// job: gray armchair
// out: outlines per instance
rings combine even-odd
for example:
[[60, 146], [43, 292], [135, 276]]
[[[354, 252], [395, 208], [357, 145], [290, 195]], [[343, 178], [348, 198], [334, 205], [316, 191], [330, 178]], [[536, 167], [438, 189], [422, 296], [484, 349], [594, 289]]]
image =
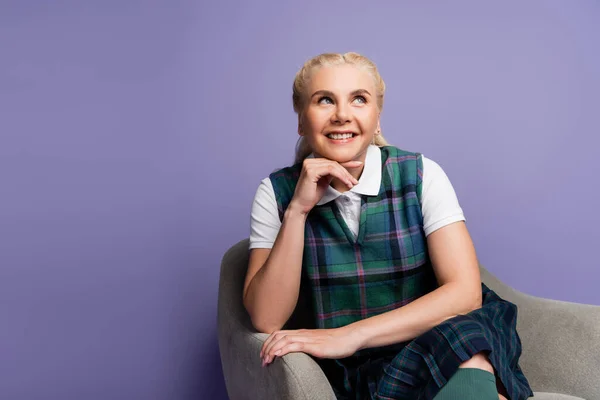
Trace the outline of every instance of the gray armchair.
[[[600, 306], [585, 305], [540, 298], [524, 294], [505, 285], [486, 270], [480, 267], [483, 282], [501, 297], [516, 304], [518, 308], [517, 326], [523, 349], [519, 364], [534, 390], [534, 397], [539, 400], [600, 400]], [[333, 392], [323, 372], [312, 358], [302, 353], [293, 353], [277, 359], [266, 368], [262, 368], [259, 353], [267, 334], [256, 333], [242, 303], [242, 293], [248, 258], [248, 240], [243, 240], [229, 249], [222, 260], [218, 302], [218, 338], [223, 371], [230, 400], [266, 400], [275, 399], [336, 400]]]

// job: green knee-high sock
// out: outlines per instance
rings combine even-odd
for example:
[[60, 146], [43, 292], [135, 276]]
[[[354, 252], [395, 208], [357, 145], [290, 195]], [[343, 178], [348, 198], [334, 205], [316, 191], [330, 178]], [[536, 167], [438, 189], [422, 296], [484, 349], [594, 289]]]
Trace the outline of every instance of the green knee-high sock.
[[458, 370], [440, 390], [433, 400], [495, 400], [499, 399], [496, 384], [495, 375], [485, 370], [473, 368], [459, 368]]

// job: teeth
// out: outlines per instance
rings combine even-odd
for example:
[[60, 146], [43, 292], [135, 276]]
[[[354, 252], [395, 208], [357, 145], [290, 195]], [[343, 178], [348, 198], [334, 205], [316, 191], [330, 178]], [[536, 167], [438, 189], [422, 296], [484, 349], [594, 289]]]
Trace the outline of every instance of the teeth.
[[336, 133], [327, 135], [329, 138], [336, 140], [340, 140], [352, 138], [353, 134], [351, 133], [345, 133], [341, 134]]

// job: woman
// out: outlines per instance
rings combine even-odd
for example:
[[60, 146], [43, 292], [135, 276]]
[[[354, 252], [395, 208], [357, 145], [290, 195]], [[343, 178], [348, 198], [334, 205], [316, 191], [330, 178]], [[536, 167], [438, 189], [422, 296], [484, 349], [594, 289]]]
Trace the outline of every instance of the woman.
[[[274, 172], [259, 185], [252, 211], [249, 265], [243, 292], [244, 304], [256, 329], [270, 334], [260, 352], [264, 367], [289, 352], [305, 352], [318, 360], [339, 399], [499, 399], [522, 400], [534, 395], [517, 362], [522, 349], [516, 329], [516, 306], [499, 298], [481, 282], [476, 254], [452, 186], [440, 166], [425, 157], [387, 145], [381, 133], [380, 121], [385, 85], [372, 61], [358, 54], [322, 54], [306, 62], [294, 79], [293, 98], [300, 138], [295, 165]], [[314, 329], [281, 330], [292, 314], [304, 290], [311, 300]]]

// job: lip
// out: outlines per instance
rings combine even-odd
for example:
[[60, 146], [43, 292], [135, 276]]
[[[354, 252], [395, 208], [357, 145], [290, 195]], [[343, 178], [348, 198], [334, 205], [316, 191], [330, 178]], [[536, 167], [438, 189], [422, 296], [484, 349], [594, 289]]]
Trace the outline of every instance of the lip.
[[[354, 132], [350, 131], [334, 131], [327, 133], [326, 138], [330, 143], [339, 145], [340, 144], [346, 144], [351, 142], [355, 140], [358, 136], [359, 135]], [[354, 135], [353, 136], [347, 139], [332, 139], [327, 136], [327, 135], [332, 134], [343, 134], [345, 133], [351, 133]]]
[[331, 131], [326, 133], [326, 135], [333, 134], [341, 134], [350, 133], [354, 135], [359, 135], [356, 132], [348, 130], [344, 130], [346, 131]]

